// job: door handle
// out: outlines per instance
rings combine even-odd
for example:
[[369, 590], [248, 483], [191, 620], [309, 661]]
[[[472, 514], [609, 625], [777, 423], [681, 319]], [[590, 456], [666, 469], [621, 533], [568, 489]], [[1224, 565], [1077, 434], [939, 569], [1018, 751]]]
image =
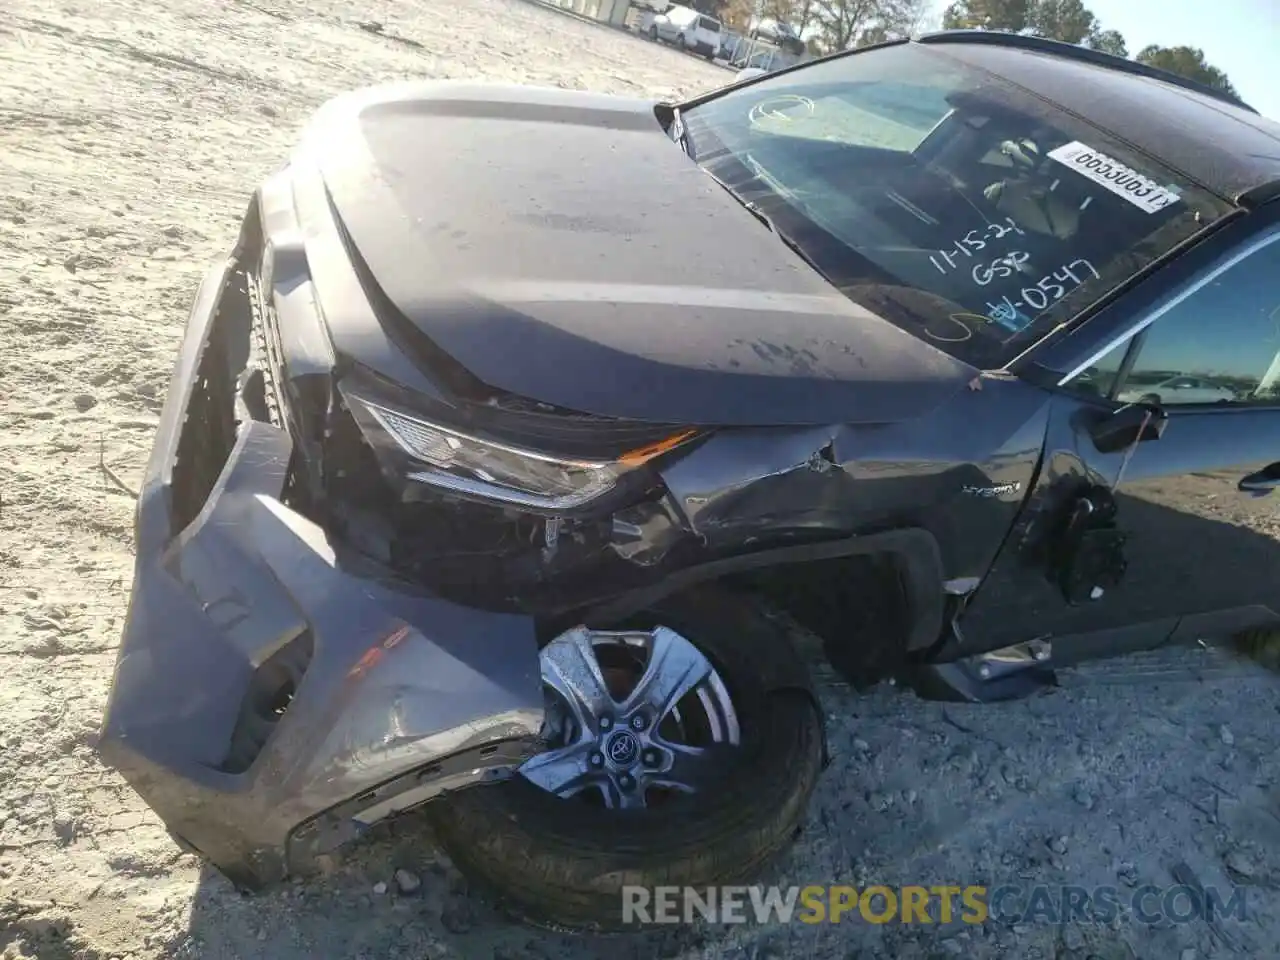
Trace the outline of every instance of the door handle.
[[1262, 470], [1242, 478], [1238, 484], [1238, 490], [1252, 494], [1255, 497], [1265, 496], [1280, 488], [1280, 463], [1275, 463]]

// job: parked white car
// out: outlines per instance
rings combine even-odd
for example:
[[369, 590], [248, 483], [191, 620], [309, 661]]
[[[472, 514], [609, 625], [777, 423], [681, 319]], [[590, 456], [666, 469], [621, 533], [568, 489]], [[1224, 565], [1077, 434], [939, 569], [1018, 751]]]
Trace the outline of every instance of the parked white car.
[[1190, 376], [1175, 376], [1154, 384], [1134, 384], [1116, 397], [1122, 402], [1159, 402], [1165, 404], [1198, 404], [1237, 401], [1237, 394], [1230, 389], [1208, 380]]
[[673, 4], [665, 13], [655, 16], [647, 31], [650, 39], [673, 44], [684, 50], [698, 53], [710, 59], [718, 55], [721, 45], [721, 23], [713, 17], [703, 14], [691, 8]]

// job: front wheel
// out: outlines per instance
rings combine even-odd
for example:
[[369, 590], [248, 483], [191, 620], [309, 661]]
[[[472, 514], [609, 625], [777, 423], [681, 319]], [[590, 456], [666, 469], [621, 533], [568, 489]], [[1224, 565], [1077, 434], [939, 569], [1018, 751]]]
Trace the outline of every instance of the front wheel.
[[682, 33], [677, 36], [677, 46], [683, 51], [687, 51], [688, 49], [687, 39], [683, 33]]
[[651, 41], [657, 42], [659, 38], [658, 33], [656, 26], [651, 25], [648, 30], [648, 36]]
[[463, 873], [491, 891], [508, 910], [526, 921], [568, 928], [619, 929], [645, 918], [624, 913], [624, 887], [687, 886], [699, 888], [749, 880], [790, 843], [803, 819], [823, 763], [821, 718], [808, 690], [770, 684], [777, 671], [761, 668], [760, 649], [796, 658], [785, 630], [739, 600], [716, 589], [704, 588], [660, 603], [644, 617], [609, 630], [580, 627], [555, 637], [541, 652], [541, 669], [548, 696], [548, 749], [527, 762], [510, 782], [465, 790], [426, 808], [442, 846]]

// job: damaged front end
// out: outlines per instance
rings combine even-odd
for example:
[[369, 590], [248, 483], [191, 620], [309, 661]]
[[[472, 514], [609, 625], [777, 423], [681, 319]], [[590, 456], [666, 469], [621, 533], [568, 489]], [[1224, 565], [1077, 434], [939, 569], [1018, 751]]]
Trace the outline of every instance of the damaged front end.
[[451, 396], [448, 402], [409, 392], [355, 367], [339, 378], [325, 446], [325, 462], [343, 466], [325, 479], [326, 523], [348, 544], [414, 582], [429, 584], [433, 591], [468, 605], [549, 616], [582, 606], [586, 601], [646, 582], [644, 550], [661, 559], [684, 535], [654, 466], [678, 448], [683, 453], [699, 439], [695, 431], [624, 423], [546, 409], [531, 402], [489, 395], [483, 403]]
[[[971, 371], [929, 357], [906, 360], [888, 326], [859, 314], [867, 351], [891, 369], [849, 384], [835, 377], [754, 376], [753, 406], [726, 427], [705, 411], [707, 397], [731, 414], [736, 381], [709, 361], [669, 363], [664, 377], [685, 392], [647, 419], [611, 379], [603, 359], [571, 409], [483, 383], [404, 313], [385, 293], [331, 203], [328, 181], [315, 166], [299, 161], [272, 177], [254, 194], [233, 256], [205, 278], [193, 307], [140, 494], [134, 586], [101, 738], [101, 753], [160, 815], [175, 837], [245, 887], [283, 878], [389, 815], [448, 793], [508, 777], [545, 746], [546, 701], [538, 651], [580, 624], [609, 629], [694, 583], [788, 566], [796, 573], [780, 590], [803, 607], [827, 610], [845, 647], [847, 611], [862, 603], [865, 566], [906, 613], [900, 626], [869, 631], [898, 658], [932, 645], [942, 628], [942, 557], [920, 506], [947, 503], [955, 461], [902, 465], [889, 415], [906, 421], [938, 408], [971, 378]], [[466, 325], [481, 326], [474, 302], [456, 299], [430, 315]], [[819, 425], [854, 399], [863, 404], [861, 424]], [[993, 502], [980, 523], [1004, 530], [1012, 505]], [[382, 249], [383, 278], [413, 260]], [[787, 649], [787, 684], [807, 688]], [[791, 406], [775, 421], [762, 412], [771, 398]], [[956, 561], [961, 570], [986, 562], [980, 552]], [[489, 306], [513, 327], [516, 310]], [[509, 366], [525, 356], [503, 344]], [[538, 352], [528, 363], [557, 366]], [[623, 356], [613, 346], [591, 356]]]
[[285, 385], [271, 380], [282, 347], [278, 330], [263, 330], [259, 263], [271, 263], [277, 276], [267, 288], [266, 305], [289, 312], [307, 304], [310, 284], [288, 269], [301, 261], [286, 243], [263, 244], [262, 223], [286, 211], [288, 190], [275, 198], [266, 190], [255, 201], [233, 258], [207, 275], [196, 298], [141, 491], [136, 520], [137, 557], [132, 595], [100, 742], [101, 753], [158, 813], [178, 841], [200, 853], [240, 885], [253, 886], [281, 878], [388, 815], [454, 789], [504, 777], [537, 750], [544, 714], [534, 621], [527, 615], [464, 607], [427, 592], [344, 544], [321, 523], [307, 489], [308, 460], [299, 446], [296, 420], [277, 400], [302, 403], [324, 375], [317, 364], [308, 374], [301, 325], [284, 334], [298, 376]]
[[135, 578], [99, 750], [162, 818], [177, 842], [202, 855], [240, 886], [256, 887], [305, 870], [313, 857], [349, 841], [379, 820], [452, 791], [504, 779], [544, 747], [545, 700], [537, 652], [548, 631], [572, 626], [564, 617], [590, 599], [653, 581], [646, 571], [689, 537], [673, 514], [653, 466], [675, 448], [699, 440], [691, 431], [568, 413], [518, 398], [481, 393], [440, 357], [427, 367], [454, 390], [435, 389], [416, 362], [394, 380], [373, 349], [355, 361], [325, 310], [337, 310], [333, 284], [346, 295], [343, 333], [350, 333], [373, 298], [330, 221], [314, 230], [321, 206], [299, 202], [308, 185], [296, 171], [284, 171], [254, 194], [233, 256], [207, 274], [196, 296], [142, 486], [137, 514]]

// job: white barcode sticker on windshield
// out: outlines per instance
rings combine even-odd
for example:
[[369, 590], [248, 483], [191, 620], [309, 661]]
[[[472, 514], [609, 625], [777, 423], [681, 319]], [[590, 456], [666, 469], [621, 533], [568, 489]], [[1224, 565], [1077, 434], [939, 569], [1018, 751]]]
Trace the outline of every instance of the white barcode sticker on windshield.
[[1172, 205], [1179, 200], [1179, 195], [1166, 187], [1160, 185], [1120, 162], [1076, 140], [1059, 147], [1049, 152], [1048, 156], [1149, 213], [1155, 213]]

